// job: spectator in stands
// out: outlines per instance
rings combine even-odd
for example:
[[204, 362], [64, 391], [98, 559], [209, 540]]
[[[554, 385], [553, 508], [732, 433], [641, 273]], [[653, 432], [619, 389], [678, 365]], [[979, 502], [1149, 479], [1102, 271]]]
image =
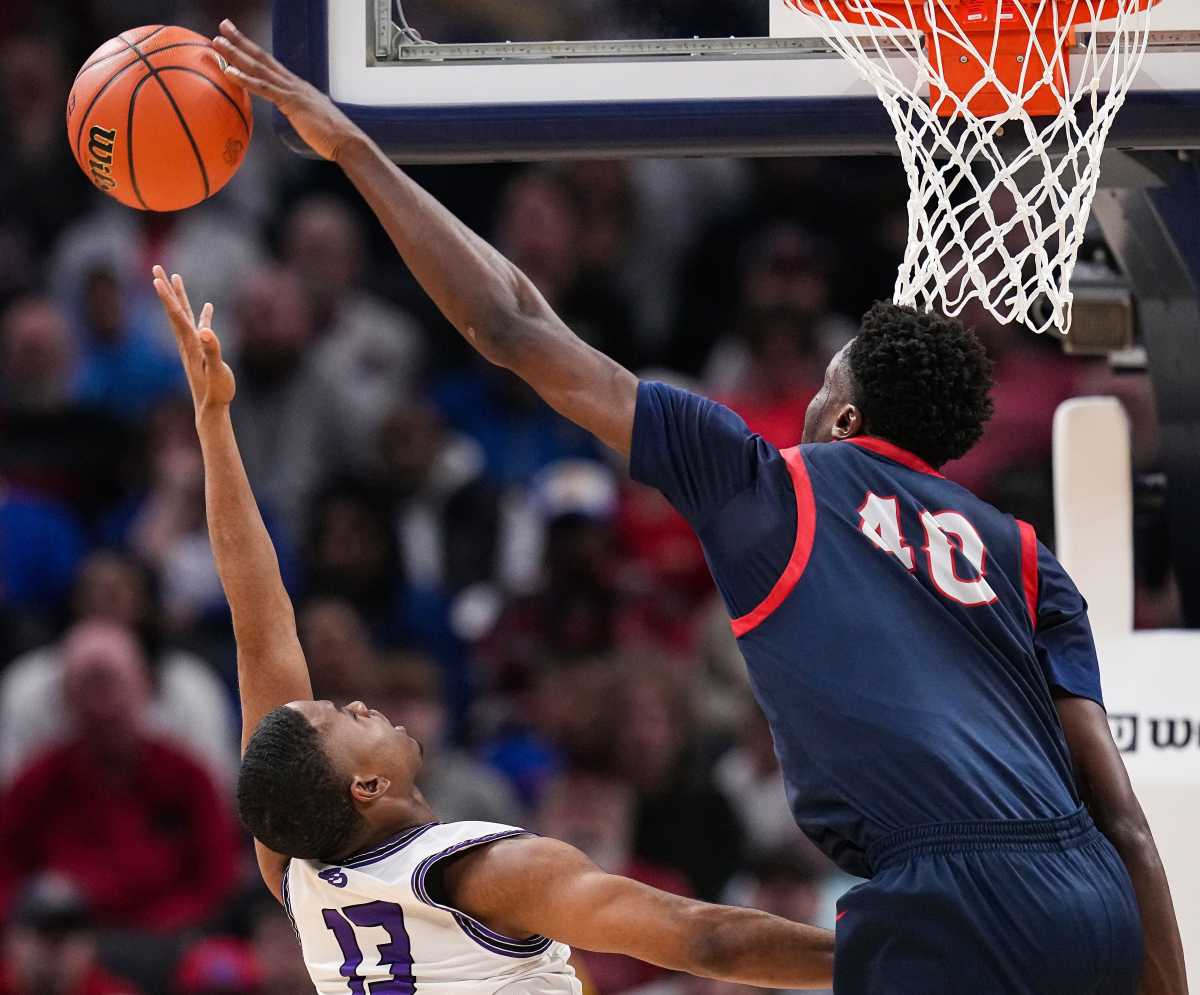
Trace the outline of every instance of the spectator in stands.
[[298, 629], [312, 679], [314, 696], [344, 703], [357, 699], [376, 701], [381, 678], [379, 655], [372, 644], [369, 630], [364, 619], [351, 603], [335, 597], [317, 597], [304, 602], [298, 614]]
[[431, 404], [415, 399], [394, 405], [377, 429], [375, 467], [378, 481], [394, 502], [394, 526], [401, 551], [400, 561], [410, 583], [455, 595], [477, 584], [493, 592], [499, 580], [502, 506], [498, 490], [484, 475], [486, 456], [476, 441], [446, 428]]
[[179, 393], [184, 387], [184, 378], [176, 356], [170, 353], [154, 328], [131, 318], [119, 284], [111, 268], [102, 263], [85, 274], [82, 307], [78, 323], [78, 335], [81, 358], [77, 395], [81, 402], [126, 419], [140, 418], [163, 399]]
[[541, 471], [558, 461], [577, 458], [598, 459], [603, 455], [598, 444], [552, 410], [525, 384], [507, 371], [472, 360], [465, 370], [442, 377], [432, 388], [431, 397], [449, 427], [475, 439], [484, 450], [488, 477], [502, 488], [520, 490]]
[[232, 412], [247, 473], [258, 498], [280, 514], [292, 537], [301, 534], [305, 504], [324, 477], [345, 466], [352, 443], [339, 406], [340, 389], [316, 363], [311, 347], [316, 332], [303, 281], [293, 273], [277, 267], [260, 269], [241, 281], [233, 320], [241, 346], [236, 363], [239, 399]]
[[303, 960], [297, 953], [296, 935], [285, 911], [274, 898], [261, 889], [260, 896], [250, 909], [249, 920], [249, 936], [261, 974], [261, 987], [259, 995], [296, 995], [311, 990], [311, 981]]
[[[523, 270], [565, 321], [584, 338], [620, 359], [633, 338], [626, 333], [632, 321], [625, 307], [609, 294], [578, 295], [580, 268], [579, 250], [580, 220], [576, 189], [559, 169], [535, 168], [518, 171], [502, 192], [493, 241]], [[438, 384], [433, 396], [452, 427], [478, 439], [486, 454], [490, 476], [503, 486], [522, 485], [556, 460], [600, 455], [596, 443], [546, 406], [528, 386], [505, 371], [473, 358], [464, 372], [447, 376]]]
[[105, 537], [112, 545], [127, 547], [163, 577], [163, 624], [173, 632], [187, 631], [208, 613], [224, 617], [227, 611], [207, 539], [201, 458], [191, 405], [167, 402], [153, 411], [148, 420], [145, 459], [145, 482], [138, 481], [129, 497], [110, 513], [105, 523]]
[[29, 295], [14, 302], [0, 317], [0, 470], [12, 486], [32, 495], [36, 494], [67, 505], [82, 518], [91, 520], [114, 495], [121, 461], [118, 455], [128, 451], [131, 431], [103, 411], [85, 408], [78, 403], [79, 354], [64, 313], [50, 298]]
[[816, 852], [798, 830], [786, 798], [784, 784], [775, 753], [769, 728], [760, 710], [755, 706], [747, 716], [741, 731], [740, 741], [717, 762], [714, 772], [716, 782], [727, 798], [733, 803], [746, 834], [748, 856], [755, 857], [780, 851], [789, 846]]
[[32, 879], [17, 898], [8, 918], [0, 949], [0, 995], [139, 995], [133, 984], [108, 973], [98, 962], [95, 929], [85, 899], [68, 879], [46, 873]]
[[[15, 628], [32, 630], [31, 636], [49, 624], [51, 616], [60, 608], [85, 549], [86, 541], [80, 524], [68, 508], [10, 486], [0, 473], [0, 598], [15, 614], [20, 613], [28, 625], [13, 623]], [[0, 718], [0, 737], [3, 737], [3, 722]]]
[[[185, 952], [177, 968], [173, 995], [259, 995], [262, 991], [262, 968], [251, 943], [236, 938], [219, 936], [202, 939]], [[295, 949], [289, 955], [295, 958]]]
[[91, 191], [87, 182], [80, 182], [78, 168], [63, 137], [63, 112], [69, 87], [59, 38], [20, 33], [6, 38], [0, 57], [0, 140], [6, 153], [0, 161], [0, 202], [6, 207], [0, 220], [0, 301], [6, 300], [13, 292], [39, 284], [42, 257], [59, 231], [84, 209]]
[[[152, 570], [128, 555], [110, 551], [98, 551], [81, 565], [70, 601], [70, 616], [79, 621], [103, 619], [135, 633], [142, 656], [150, 667], [152, 699], [146, 721], [155, 729], [189, 752], [221, 785], [231, 784], [237, 760], [229, 694], [203, 660], [166, 642], [162, 633], [157, 578]], [[61, 742], [72, 734], [66, 697], [64, 643], [52, 643], [16, 659], [0, 678], [0, 788], [7, 783], [41, 750]]]
[[228, 210], [229, 199], [222, 198], [176, 213], [134, 212], [106, 197], [97, 198], [94, 209], [64, 231], [47, 266], [48, 283], [56, 300], [71, 313], [82, 313], [90, 274], [101, 268], [113, 274], [120, 289], [128, 322], [136, 326], [158, 329], [164, 348], [173, 349], [173, 343], [147, 277], [148, 260], [161, 260], [170, 272], [187, 272], [189, 289], [198, 303], [212, 302], [233, 355], [237, 327], [229, 321], [232, 301], [246, 274], [254, 271], [262, 256], [260, 237], [249, 215]]
[[742, 252], [738, 310], [731, 318], [731, 333], [718, 340], [705, 367], [706, 389], [730, 405], [747, 420], [750, 427], [781, 448], [798, 444], [807, 404], [822, 384], [826, 357], [854, 334], [853, 325], [831, 311], [831, 248], [797, 225], [777, 222], [756, 235]]
[[0, 396], [7, 411], [49, 411], [63, 407], [75, 398], [78, 356], [65, 315], [53, 302], [43, 297], [27, 297], [16, 302], [6, 311], [0, 324]]
[[109, 621], [84, 621], [68, 634], [63, 647], [63, 688], [71, 720], [72, 738], [41, 753], [19, 772], [0, 802], [0, 913], [9, 908], [15, 892], [32, 876], [45, 869], [67, 875], [79, 884], [101, 925], [169, 934], [203, 924], [229, 895], [235, 882], [238, 842], [229, 808], [204, 769], [149, 728], [150, 677], [138, 643], [128, 631]]
[[370, 459], [375, 429], [391, 405], [409, 396], [422, 370], [425, 348], [422, 330], [411, 317], [365, 290], [361, 284], [365, 241], [362, 221], [337, 199], [318, 195], [300, 201], [286, 220], [283, 241], [283, 262], [300, 278], [311, 305], [315, 332], [313, 363], [332, 386], [347, 427], [348, 440], [355, 448], [350, 457], [361, 469]]
[[[741, 861], [745, 835], [733, 807], [712, 781], [711, 766], [703, 754], [712, 746], [703, 742], [692, 730], [685, 691], [665, 672], [642, 667], [625, 671], [616, 696], [621, 733], [614, 739], [618, 769], [637, 791], [635, 850], [640, 858], [677, 869], [687, 877], [699, 897], [714, 901]], [[696, 826], [704, 826], [703, 834], [695, 833]]]
[[[196, 633], [196, 626], [225, 630], [228, 610], [217, 576], [206, 529], [202, 468], [191, 403], [170, 401], [157, 407], [145, 421], [146, 443], [135, 468], [128, 474], [125, 499], [108, 512], [100, 532], [109, 546], [127, 548], [155, 569], [162, 579], [163, 627], [173, 633]], [[270, 508], [264, 506], [264, 515], [280, 557], [285, 580], [294, 581], [289, 542]]]
[[[600, 188], [585, 192], [564, 170], [553, 167], [531, 167], [515, 175], [502, 195], [494, 242], [516, 266], [521, 268], [560, 316], [582, 338], [626, 365], [637, 364], [635, 338], [628, 332], [633, 322], [631, 309], [615, 283], [615, 271], [632, 206], [626, 174], [618, 163], [591, 165], [584, 182], [605, 180], [604, 204], [596, 204], [590, 198], [604, 196]], [[603, 222], [593, 217], [592, 212], [603, 212]]]
[[376, 706], [395, 723], [404, 725], [410, 734], [425, 747], [425, 761], [418, 779], [418, 787], [443, 822], [475, 820], [510, 825], [524, 825], [525, 816], [513, 790], [502, 776], [463, 750], [454, 748], [450, 742], [449, 714], [442, 693], [437, 669], [426, 660], [410, 656], [389, 661], [382, 675]]
[[372, 644], [391, 649], [416, 648], [437, 662], [455, 711], [456, 721], [465, 707], [469, 680], [464, 648], [451, 629], [446, 598], [440, 590], [407, 583], [393, 529], [388, 492], [358, 480], [343, 478], [330, 481], [317, 495], [311, 507], [304, 547], [304, 589], [308, 597], [332, 597], [349, 603], [366, 622]]
[[530, 499], [542, 543], [541, 567], [532, 589], [510, 599], [483, 648], [493, 679], [502, 685], [514, 682], [525, 684], [524, 675], [549, 663], [580, 660], [610, 653], [618, 647], [623, 609], [629, 607], [619, 583], [613, 525], [618, 491], [612, 475], [601, 463], [569, 459], [552, 465], [532, 483]]

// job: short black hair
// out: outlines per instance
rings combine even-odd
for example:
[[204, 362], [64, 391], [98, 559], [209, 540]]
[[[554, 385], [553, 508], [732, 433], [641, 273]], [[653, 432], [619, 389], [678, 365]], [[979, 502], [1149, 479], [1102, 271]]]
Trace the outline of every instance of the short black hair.
[[935, 468], [965, 455], [982, 436], [984, 424], [992, 417], [992, 365], [979, 338], [959, 321], [887, 302], [877, 302], [864, 316], [861, 331], [849, 348], [848, 357], [854, 400], [866, 420], [867, 430], [915, 454]]
[[346, 853], [363, 821], [350, 796], [347, 779], [339, 774], [330, 760], [315, 728], [298, 710], [282, 705], [264, 717], [246, 747], [237, 782], [238, 813], [244, 827], [267, 848], [291, 858], [313, 859], [331, 863]]

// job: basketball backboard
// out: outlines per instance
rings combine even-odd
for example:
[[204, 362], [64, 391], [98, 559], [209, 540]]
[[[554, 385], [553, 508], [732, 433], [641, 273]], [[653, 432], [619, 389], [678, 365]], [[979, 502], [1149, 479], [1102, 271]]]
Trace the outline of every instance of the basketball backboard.
[[[1193, 0], [1160, 0], [1153, 14], [1153, 29], [1157, 32], [1200, 32], [1200, 6]], [[805, 36], [813, 33], [811, 25], [806, 24], [807, 17], [782, 0], [770, 0], [770, 31], [772, 36], [783, 37]]]
[[[870, 87], [781, 0], [762, 0], [771, 4], [771, 38], [568, 42], [431, 46], [406, 45], [394, 26], [393, 0], [275, 0], [275, 48], [281, 60], [332, 95], [397, 161], [438, 162], [661, 155], [895, 154], [893, 129]], [[1164, 0], [1155, 20], [1156, 39], [1109, 142], [1114, 148], [1200, 149], [1200, 12], [1193, 0]]]

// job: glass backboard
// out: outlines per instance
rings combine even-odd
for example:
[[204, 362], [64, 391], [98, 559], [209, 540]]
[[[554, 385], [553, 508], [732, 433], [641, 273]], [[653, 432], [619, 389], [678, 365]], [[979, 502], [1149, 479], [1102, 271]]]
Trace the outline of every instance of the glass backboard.
[[[661, 155], [895, 154], [892, 128], [870, 88], [780, 0], [770, 0], [770, 37], [493, 42], [411, 45], [400, 31], [395, 0], [275, 0], [275, 50], [287, 64], [328, 92], [400, 162], [439, 162]], [[1193, 0], [1164, 0], [1156, 19], [1154, 44], [1109, 144], [1119, 149], [1200, 149], [1200, 18]]]

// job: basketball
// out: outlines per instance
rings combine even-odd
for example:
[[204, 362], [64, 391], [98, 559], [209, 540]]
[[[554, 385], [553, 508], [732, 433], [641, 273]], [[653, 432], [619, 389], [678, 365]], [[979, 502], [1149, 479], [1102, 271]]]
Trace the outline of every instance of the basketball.
[[206, 37], [178, 26], [151, 25], [132, 29], [105, 43], [89, 57], [74, 80], [67, 103], [67, 133], [73, 155], [86, 176], [98, 188], [130, 208], [160, 212], [176, 211], [195, 205], [220, 191], [240, 168], [254, 127], [249, 94], [225, 75], [223, 61]]

